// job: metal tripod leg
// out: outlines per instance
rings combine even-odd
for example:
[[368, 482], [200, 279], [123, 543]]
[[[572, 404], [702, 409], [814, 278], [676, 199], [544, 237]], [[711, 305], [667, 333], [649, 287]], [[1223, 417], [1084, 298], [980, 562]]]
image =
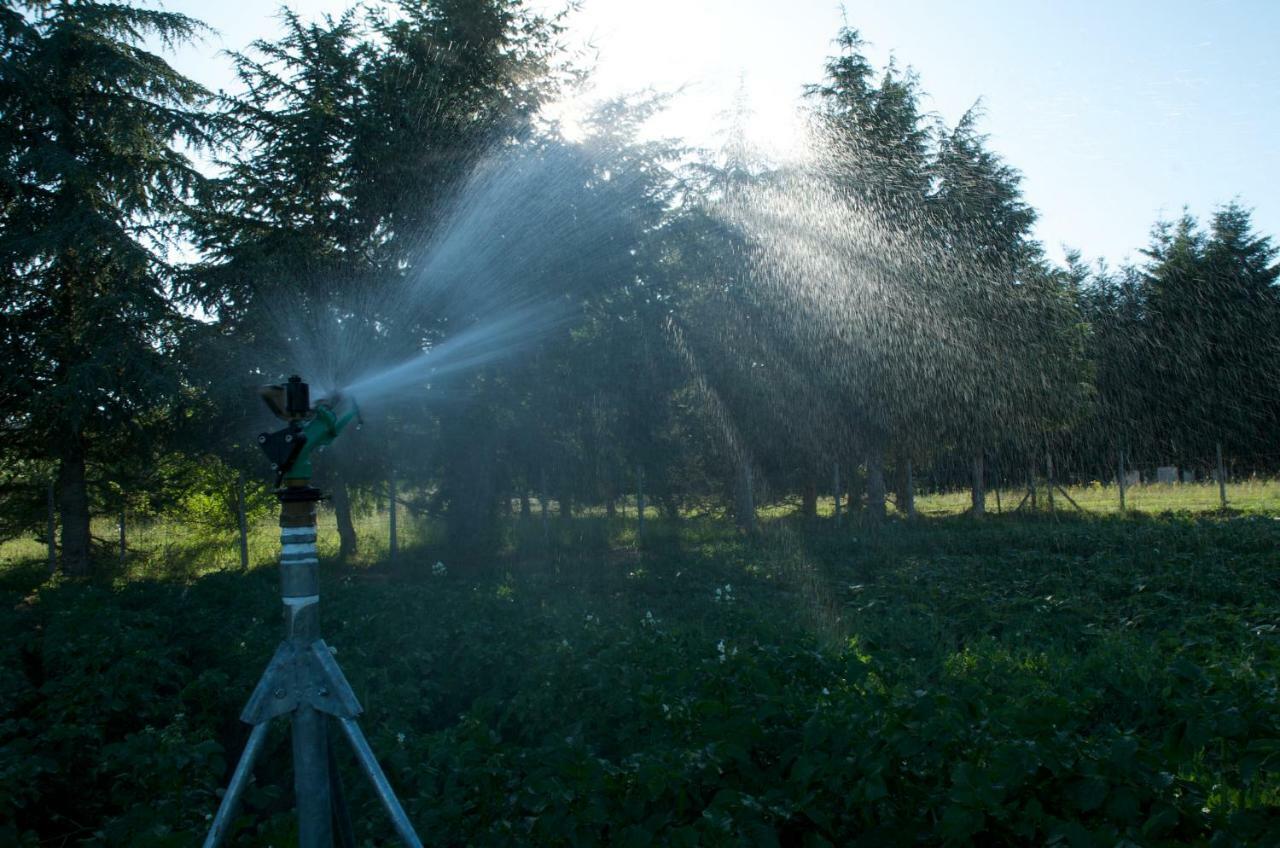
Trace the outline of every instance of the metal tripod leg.
[[333, 746], [331, 743], [328, 747], [330, 790], [333, 803], [333, 823], [340, 848], [356, 848], [356, 843], [348, 806], [347, 806]]
[[333, 814], [327, 743], [327, 716], [307, 704], [300, 704], [293, 713], [291, 727], [294, 771], [295, 799], [299, 830], [299, 848], [333, 848]]
[[242, 794], [252, 772], [253, 765], [261, 750], [267, 734], [269, 722], [264, 721], [254, 726], [229, 784], [224, 794], [209, 832], [204, 843], [204, 848], [216, 848], [225, 838]]
[[378, 795], [389, 814], [396, 830], [404, 844], [413, 848], [422, 848], [422, 844], [375, 757], [357, 722], [353, 718], [339, 717], [338, 721], [346, 734], [356, 754], [362, 768], [373, 784]]

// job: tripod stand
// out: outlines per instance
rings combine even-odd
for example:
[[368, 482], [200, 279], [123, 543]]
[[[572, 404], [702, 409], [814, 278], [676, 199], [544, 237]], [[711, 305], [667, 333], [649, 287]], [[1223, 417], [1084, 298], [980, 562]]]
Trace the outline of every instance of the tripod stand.
[[351, 744], [364, 774], [371, 780], [403, 843], [414, 848], [422, 845], [355, 719], [363, 711], [329, 648], [320, 637], [318, 561], [316, 550], [316, 506], [321, 494], [303, 478], [290, 479], [278, 494], [281, 504], [281, 578], [286, 634], [241, 713], [241, 720], [254, 726], [204, 843], [204, 848], [215, 848], [225, 839], [240, 799], [265, 740], [270, 721], [277, 716], [290, 716], [300, 848], [333, 848], [334, 826], [344, 848], [354, 848], [355, 841], [328, 738], [329, 719], [333, 717]]

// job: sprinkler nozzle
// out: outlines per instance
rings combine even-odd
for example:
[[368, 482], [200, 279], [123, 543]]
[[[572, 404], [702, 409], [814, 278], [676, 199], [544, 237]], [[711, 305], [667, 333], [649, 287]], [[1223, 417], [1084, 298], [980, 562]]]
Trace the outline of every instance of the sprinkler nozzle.
[[313, 408], [310, 404], [309, 385], [295, 375], [286, 384], [265, 386], [258, 391], [272, 413], [288, 423], [286, 427], [276, 432], [259, 434], [258, 440], [276, 472], [276, 485], [286, 482], [305, 485], [312, 475], [311, 455], [314, 451], [331, 443], [353, 419], [359, 419], [360, 411], [354, 400], [337, 392], [330, 398], [318, 401]]
[[266, 385], [259, 388], [260, 397], [276, 417], [290, 422], [303, 420], [311, 414], [309, 385], [301, 380], [300, 376], [292, 375], [285, 384]]

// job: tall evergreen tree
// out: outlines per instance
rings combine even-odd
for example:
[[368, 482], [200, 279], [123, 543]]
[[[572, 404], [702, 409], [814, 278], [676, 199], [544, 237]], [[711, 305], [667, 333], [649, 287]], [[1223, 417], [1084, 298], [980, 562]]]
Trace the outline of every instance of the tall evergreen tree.
[[1182, 467], [1192, 465], [1204, 452], [1203, 424], [1207, 411], [1204, 399], [1208, 336], [1206, 308], [1208, 304], [1203, 274], [1204, 236], [1194, 218], [1186, 212], [1175, 222], [1160, 221], [1153, 229], [1150, 246], [1143, 251], [1148, 260], [1143, 271], [1148, 313], [1143, 335], [1144, 352], [1149, 359], [1148, 374], [1152, 388], [1149, 402], [1154, 411], [1152, 441], [1167, 459]]
[[[194, 232], [205, 261], [184, 276], [184, 295], [218, 320], [202, 329], [188, 353], [200, 361], [204, 394], [219, 411], [220, 433], [238, 435], [219, 447], [222, 454], [261, 461], [256, 451], [244, 451], [244, 442], [262, 415], [251, 385], [281, 378], [287, 372], [306, 368], [318, 388], [336, 386], [351, 375], [350, 364], [380, 336], [371, 328], [386, 317], [366, 291], [380, 275], [375, 256], [378, 222], [361, 218], [353, 211], [360, 184], [355, 154], [368, 100], [362, 81], [369, 54], [356, 11], [310, 23], [286, 9], [281, 14], [283, 33], [275, 40], [260, 40], [231, 57], [242, 92], [223, 98], [223, 114], [233, 128], [222, 173], [210, 186]], [[334, 475], [332, 462], [324, 464], [337, 509], [342, 555], [354, 554], [357, 545], [346, 479]], [[350, 455], [360, 440], [352, 438], [342, 456]], [[359, 466], [374, 471], [366, 456]]]
[[873, 516], [884, 513], [885, 463], [892, 448], [903, 460], [910, 456], [920, 426], [919, 411], [931, 403], [929, 386], [936, 376], [932, 357], [944, 318], [929, 301], [925, 206], [930, 186], [929, 159], [934, 140], [919, 108], [920, 90], [915, 73], [901, 70], [892, 60], [879, 76], [864, 54], [865, 46], [857, 31], [845, 27], [837, 40], [841, 52], [827, 63], [825, 83], [808, 87], [823, 153], [821, 166], [838, 199], [827, 214], [844, 214], [844, 244], [832, 246], [847, 267], [841, 296], [825, 299], [846, 316], [827, 347], [827, 355], [849, 363], [838, 392], [840, 413], [857, 447], [849, 453], [866, 458], [868, 505]]
[[207, 93], [142, 46], [151, 37], [170, 47], [199, 35], [200, 25], [188, 16], [115, 4], [65, 1], [8, 3], [0, 12], [0, 113], [5, 117], [0, 132], [0, 324], [5, 360], [0, 377], [0, 411], [6, 432], [2, 449], [9, 458], [39, 458], [55, 462], [62, 527], [62, 566], [68, 573], [85, 574], [90, 568], [90, 486], [96, 463], [107, 453], [117, 459], [145, 440], [147, 423], [164, 416], [178, 389], [168, 356], [184, 324], [169, 295], [173, 266], [165, 250], [189, 212], [188, 203], [202, 178], [179, 146], [209, 144], [212, 123], [202, 110]]
[[1218, 210], [1212, 217], [1202, 260], [1207, 300], [1205, 307], [1206, 340], [1205, 353], [1207, 408], [1204, 432], [1224, 444], [1226, 451], [1242, 454], [1270, 452], [1274, 433], [1280, 421], [1276, 392], [1280, 371], [1280, 293], [1275, 285], [1280, 272], [1276, 262], [1280, 249], [1254, 231], [1251, 212], [1234, 202]]
[[938, 150], [929, 170], [934, 185], [929, 199], [930, 237], [945, 273], [929, 299], [955, 318], [956, 342], [945, 354], [956, 374], [948, 404], [939, 410], [945, 417], [932, 423], [974, 461], [975, 496], [980, 496], [983, 454], [1002, 445], [1016, 445], [1021, 453], [1039, 453], [1044, 437], [1070, 423], [1082, 404], [1083, 340], [1071, 276], [1051, 270], [1031, 232], [1037, 216], [1021, 195], [1021, 175], [993, 152], [977, 127], [977, 109], [967, 112], [953, 129], [940, 132]]

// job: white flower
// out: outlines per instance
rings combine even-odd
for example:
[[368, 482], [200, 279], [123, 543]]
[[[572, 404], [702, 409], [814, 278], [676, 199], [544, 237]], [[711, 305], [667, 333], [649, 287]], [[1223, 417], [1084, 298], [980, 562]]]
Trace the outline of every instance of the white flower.
[[438, 577], [447, 575], [447, 569], [442, 561], [437, 561], [432, 567], [432, 574]]
[[403, 745], [406, 739], [406, 735], [402, 732], [396, 733], [397, 742], [401, 745]]
[[642, 626], [647, 627], [655, 627], [658, 623], [651, 611], [647, 611], [641, 621]]
[[716, 646], [719, 657], [719, 661], [722, 663], [726, 661], [726, 648], [724, 639], [720, 639]]
[[827, 687], [823, 687], [822, 692], [823, 696], [828, 696], [830, 695], [830, 691]]

